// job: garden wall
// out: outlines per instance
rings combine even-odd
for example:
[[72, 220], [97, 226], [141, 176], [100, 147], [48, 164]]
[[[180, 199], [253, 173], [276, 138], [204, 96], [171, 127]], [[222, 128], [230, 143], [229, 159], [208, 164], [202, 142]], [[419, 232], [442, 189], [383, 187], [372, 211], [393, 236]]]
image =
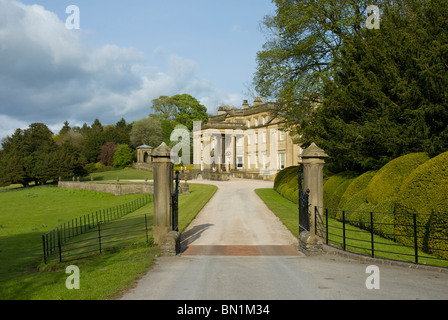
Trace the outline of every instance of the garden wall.
[[100, 192], [108, 193], [116, 195], [137, 194], [154, 194], [154, 188], [152, 184], [137, 183], [133, 184], [119, 184], [103, 183], [81, 182], [69, 182], [59, 181], [58, 186], [60, 188], [75, 189], [79, 189]]

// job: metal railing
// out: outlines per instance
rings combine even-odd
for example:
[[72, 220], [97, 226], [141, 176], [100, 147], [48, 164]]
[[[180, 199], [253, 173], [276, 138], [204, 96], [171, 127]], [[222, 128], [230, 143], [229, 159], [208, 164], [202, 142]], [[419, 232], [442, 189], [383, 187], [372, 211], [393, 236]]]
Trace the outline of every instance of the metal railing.
[[340, 247], [344, 250], [357, 252], [373, 257], [377, 257], [420, 264], [448, 267], [448, 220], [448, 214], [395, 213], [345, 210], [321, 207], [314, 207], [315, 221], [322, 221], [323, 230], [314, 230], [323, 234], [327, 244], [331, 243]]
[[96, 253], [101, 254], [106, 250], [139, 243], [149, 242], [152, 223], [151, 219], [152, 215], [146, 214], [128, 217], [124, 217], [110, 222], [100, 222], [96, 227], [91, 229], [83, 234], [69, 241], [62, 243], [61, 231], [59, 231], [57, 238], [57, 247], [55, 252], [51, 255], [46, 256], [45, 263], [51, 260], [55, 260], [59, 262], [68, 261], [88, 256]]
[[101, 229], [100, 225], [106, 223], [117, 220], [139, 209], [152, 201], [152, 197], [149, 195], [145, 195], [127, 203], [109, 208], [96, 211], [71, 220], [63, 223], [52, 230], [42, 235], [42, 239], [44, 262], [46, 263], [48, 258], [61, 251], [61, 247], [75, 237], [86, 233], [95, 228]]

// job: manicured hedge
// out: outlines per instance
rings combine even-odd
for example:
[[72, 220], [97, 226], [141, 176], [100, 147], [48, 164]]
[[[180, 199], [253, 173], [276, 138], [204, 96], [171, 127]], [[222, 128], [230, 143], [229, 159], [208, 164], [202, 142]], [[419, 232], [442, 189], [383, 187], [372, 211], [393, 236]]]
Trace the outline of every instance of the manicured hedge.
[[[413, 235], [413, 217], [412, 213], [420, 213], [417, 215], [418, 235], [418, 246], [424, 248], [436, 248], [448, 250], [448, 245], [446, 241], [440, 239], [447, 239], [448, 235], [448, 151], [427, 161], [414, 170], [404, 182], [397, 197], [396, 206], [396, 212], [401, 214], [396, 214], [396, 223], [409, 226], [396, 226], [396, 232], [400, 235]], [[413, 245], [414, 238], [398, 236], [397, 240], [406, 245]], [[448, 258], [448, 252], [433, 251], [432, 253], [444, 258]]]
[[[429, 156], [425, 153], [413, 153], [394, 159], [384, 166], [377, 172], [368, 172], [355, 179], [344, 194], [339, 204], [339, 208], [358, 212], [347, 213], [346, 218], [354, 225], [370, 230], [370, 212], [373, 212], [374, 232], [388, 238], [394, 239], [395, 227], [395, 218], [393, 213], [395, 212], [395, 203], [402, 184], [413, 171], [423, 163], [429, 160]], [[336, 217], [342, 220], [342, 213], [339, 211]]]
[[278, 173], [275, 179], [274, 184], [274, 190], [275, 190], [284, 197], [293, 202], [298, 203], [298, 174], [299, 166], [292, 166], [294, 167], [289, 167], [282, 170]]
[[[376, 205], [368, 201], [368, 193], [367, 186], [376, 173], [376, 171], [369, 171], [354, 179], [345, 192], [339, 203], [339, 208], [346, 210], [346, 220], [350, 223], [361, 228], [369, 230], [371, 229], [370, 216], [370, 212], [375, 212], [373, 215], [373, 220], [375, 227], [374, 232], [389, 238], [391, 238], [394, 230], [394, 218], [393, 214], [382, 214], [382, 212], [393, 212], [394, 208], [394, 201], [389, 200], [383, 201]], [[342, 221], [342, 210], [337, 212], [336, 218]]]
[[391, 161], [382, 167], [372, 178], [367, 187], [367, 199], [370, 203], [377, 204], [383, 201], [396, 198], [397, 195], [400, 190], [401, 186], [404, 181], [411, 173], [415, 169], [429, 159], [428, 153], [413, 153], [399, 157]]
[[376, 171], [368, 171], [353, 180], [347, 188], [340, 200], [337, 208], [343, 208], [349, 210], [356, 210], [362, 204], [356, 201], [352, 204], [354, 196], [365, 189], [370, 181], [376, 173]]
[[[351, 183], [357, 176], [357, 174], [352, 172], [342, 172], [344, 173], [339, 173], [332, 176], [328, 178], [323, 187], [324, 207], [333, 208], [338, 208], [340, 200], [348, 187]], [[335, 216], [337, 211], [331, 210], [329, 213], [330, 215]]]
[[[394, 159], [378, 171], [371, 171], [358, 176], [351, 172], [337, 174], [324, 177], [324, 206], [341, 210], [330, 210], [329, 214], [338, 219], [342, 219], [342, 210], [357, 212], [346, 212], [346, 220], [357, 226], [370, 230], [370, 212], [374, 212], [375, 233], [409, 246], [414, 246], [413, 213], [422, 213], [417, 215], [418, 235], [418, 246], [425, 251], [444, 258], [448, 258], [448, 244], [446, 240], [448, 236], [448, 151], [430, 160], [426, 153], [418, 153], [410, 154]], [[298, 192], [297, 173], [299, 166], [284, 169], [278, 173], [274, 185], [274, 189], [287, 199], [298, 203]], [[447, 250], [447, 252], [435, 250], [431, 252], [428, 248]]]

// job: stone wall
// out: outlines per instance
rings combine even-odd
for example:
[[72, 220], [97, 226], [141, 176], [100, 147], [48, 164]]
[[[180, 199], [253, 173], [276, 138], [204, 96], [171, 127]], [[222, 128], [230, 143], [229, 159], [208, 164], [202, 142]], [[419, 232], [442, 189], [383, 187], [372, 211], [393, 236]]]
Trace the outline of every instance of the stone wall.
[[73, 182], [59, 181], [58, 186], [59, 188], [78, 189], [100, 192], [108, 193], [116, 195], [137, 194], [154, 194], [154, 188], [152, 184], [141, 183], [123, 184], [100, 183], [84, 182]]
[[248, 179], [265, 180], [274, 181], [276, 176], [277, 172], [276, 172], [272, 174], [261, 174], [260, 172], [256, 171], [232, 171], [231, 174], [233, 177], [240, 178]]
[[133, 163], [133, 169], [141, 170], [151, 172], [153, 172], [153, 165], [148, 163]]
[[[199, 179], [221, 181], [228, 181], [231, 177], [238, 178], [248, 179], [265, 180], [274, 181], [276, 176], [277, 172], [270, 174], [262, 174], [258, 171], [247, 171], [243, 170], [241, 171], [233, 170], [229, 173], [209, 170], [194, 170], [187, 173], [187, 177], [189, 180], [194, 179]], [[181, 180], [184, 179], [184, 175], [183, 173], [180, 174]]]
[[[60, 188], [75, 189], [79, 189], [100, 192], [108, 193], [116, 195], [137, 194], [154, 194], [154, 185], [145, 183], [114, 184], [101, 183], [83, 182], [73, 182], [59, 181], [58, 186]], [[187, 193], [189, 192], [189, 188], [188, 184], [180, 183], [179, 188], [179, 194]]]

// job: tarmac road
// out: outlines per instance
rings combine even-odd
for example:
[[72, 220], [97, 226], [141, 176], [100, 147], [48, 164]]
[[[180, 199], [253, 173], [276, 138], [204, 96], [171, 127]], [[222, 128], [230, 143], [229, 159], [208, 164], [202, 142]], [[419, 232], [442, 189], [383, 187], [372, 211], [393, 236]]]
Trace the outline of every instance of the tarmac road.
[[[405, 265], [381, 264], [381, 261], [362, 263], [358, 260], [332, 255], [326, 255], [307, 257], [297, 251], [297, 239], [292, 235], [255, 194], [254, 189], [272, 187], [272, 182], [237, 179], [225, 182], [196, 181], [192, 183], [214, 183], [219, 189], [214, 196], [182, 235], [182, 243], [183, 253], [175, 257], [161, 257], [152, 269], [138, 281], [137, 286], [124, 294], [120, 299], [127, 300], [318, 300], [351, 299], [349, 300], [448, 299], [448, 272], [440, 272], [436, 269], [415, 269]], [[376, 263], [377, 268], [374, 273], [366, 272], [367, 267]], [[377, 287], [369, 289], [366, 283], [372, 283], [373, 276]]]

